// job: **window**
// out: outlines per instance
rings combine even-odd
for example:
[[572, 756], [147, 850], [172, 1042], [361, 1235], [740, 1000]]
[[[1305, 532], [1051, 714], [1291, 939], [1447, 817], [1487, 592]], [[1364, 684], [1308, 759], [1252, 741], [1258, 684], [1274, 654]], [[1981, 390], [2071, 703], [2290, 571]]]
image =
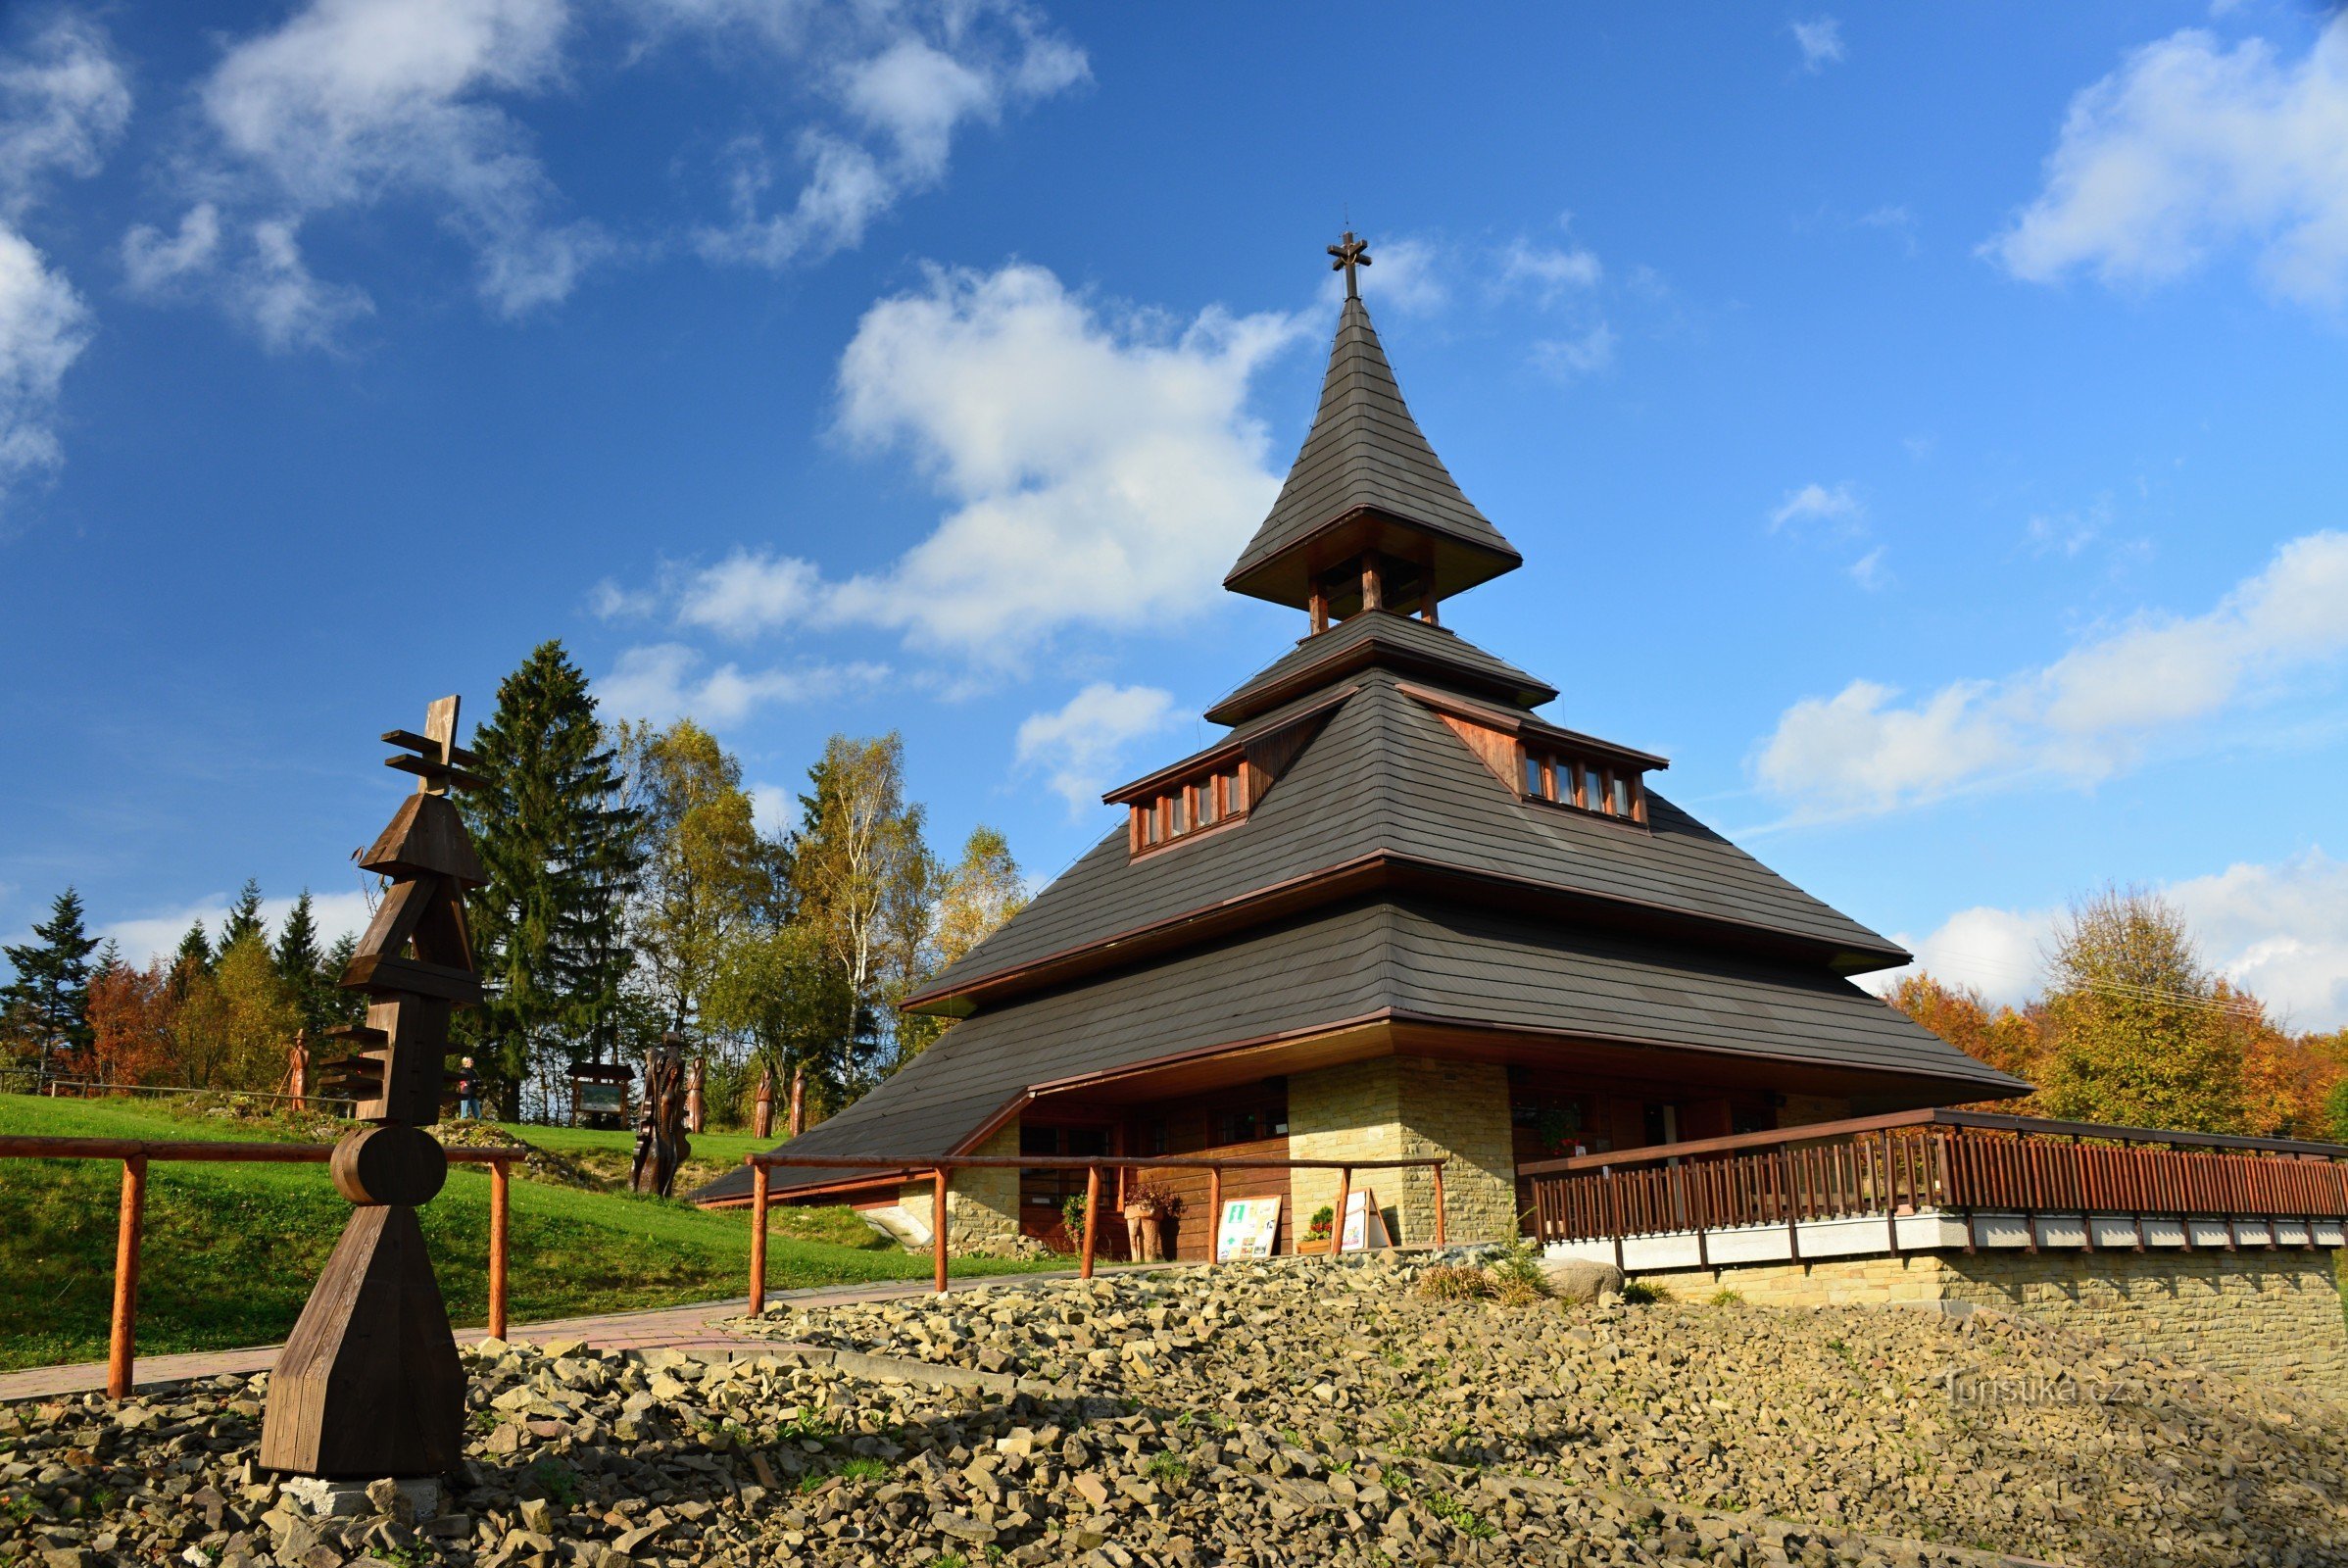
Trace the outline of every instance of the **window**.
[[1130, 802], [1133, 814], [1131, 847], [1137, 854], [1245, 816], [1247, 808], [1246, 763], [1235, 760], [1225, 768], [1165, 786], [1162, 792], [1149, 799]]
[[1645, 822], [1640, 780], [1636, 772], [1615, 770], [1567, 757], [1549, 755], [1527, 748], [1523, 757], [1524, 795], [1595, 813]]

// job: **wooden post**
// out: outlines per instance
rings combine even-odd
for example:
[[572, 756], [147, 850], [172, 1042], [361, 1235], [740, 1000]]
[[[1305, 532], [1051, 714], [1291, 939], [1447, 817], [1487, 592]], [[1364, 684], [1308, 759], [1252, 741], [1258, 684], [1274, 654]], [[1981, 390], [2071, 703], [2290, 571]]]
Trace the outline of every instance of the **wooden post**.
[[1440, 1160], [1432, 1166], [1435, 1218], [1434, 1223], [1434, 1242], [1439, 1249], [1445, 1245], [1445, 1212], [1443, 1165]]
[[1086, 1200], [1081, 1251], [1080, 1278], [1089, 1280], [1093, 1277], [1097, 1248], [1101, 1184], [1100, 1167], [1096, 1165], [1087, 1168]]
[[1222, 1208], [1222, 1171], [1219, 1165], [1208, 1170], [1208, 1225], [1206, 1239], [1207, 1260], [1210, 1265], [1218, 1262], [1218, 1241]]
[[142, 1155], [131, 1155], [123, 1159], [118, 1229], [118, 1240], [110, 1335], [108, 1395], [117, 1401], [127, 1397], [132, 1391], [136, 1305], [139, 1280], [141, 1235], [147, 1159]]
[[508, 1162], [501, 1160], [491, 1163], [489, 1170], [491, 1182], [490, 1248], [488, 1278], [487, 1333], [492, 1337], [503, 1340], [508, 1330], [510, 1198]]
[[943, 1297], [949, 1291], [948, 1274], [948, 1199], [949, 1171], [941, 1166], [934, 1171], [933, 1205], [933, 1268], [935, 1293]]
[[755, 1164], [748, 1311], [755, 1318], [764, 1306], [770, 1170], [765, 1164]]
[[[1333, 1214], [1332, 1229], [1329, 1246], [1330, 1255], [1334, 1258], [1342, 1250], [1345, 1210], [1349, 1196], [1351, 1167], [1341, 1167], [1340, 1183]], [[1365, 1222], [1365, 1244], [1367, 1237], [1367, 1228]]]

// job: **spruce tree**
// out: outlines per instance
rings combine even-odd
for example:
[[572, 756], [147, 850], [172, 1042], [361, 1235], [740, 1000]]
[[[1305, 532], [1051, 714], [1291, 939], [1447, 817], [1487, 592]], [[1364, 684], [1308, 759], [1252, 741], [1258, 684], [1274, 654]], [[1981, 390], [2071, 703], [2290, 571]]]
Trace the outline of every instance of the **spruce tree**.
[[223, 954], [238, 942], [250, 938], [267, 938], [261, 911], [261, 895], [257, 879], [248, 878], [224, 919], [218, 950]]
[[537, 1050], [556, 1051], [575, 1061], [608, 1027], [632, 957], [619, 923], [626, 892], [641, 862], [640, 815], [621, 800], [621, 778], [586, 680], [557, 640], [540, 645], [500, 686], [495, 710], [471, 743], [489, 787], [468, 792], [462, 803], [489, 882], [472, 897], [476, 956], [486, 994], [477, 1062], [509, 1115]]
[[85, 931], [83, 906], [71, 886], [54, 901], [50, 919], [32, 927], [33, 942], [2, 949], [16, 975], [12, 983], [0, 992], [0, 1017], [4, 1017], [10, 1034], [34, 1052], [36, 1084], [46, 1081], [55, 1054], [86, 1051], [94, 1037], [88, 1021], [90, 958], [100, 944]]
[[314, 972], [315, 993], [324, 1027], [355, 1025], [365, 1022], [367, 1005], [366, 993], [342, 989], [338, 983], [357, 953], [358, 936], [346, 930], [324, 953]]
[[312, 895], [304, 888], [282, 925], [273, 955], [275, 966], [314, 1041], [328, 1021], [319, 976], [320, 959]]
[[214, 961], [214, 954], [208, 934], [201, 920], [197, 920], [183, 936], [174, 956], [172, 966], [174, 973], [182, 975], [210, 971]]

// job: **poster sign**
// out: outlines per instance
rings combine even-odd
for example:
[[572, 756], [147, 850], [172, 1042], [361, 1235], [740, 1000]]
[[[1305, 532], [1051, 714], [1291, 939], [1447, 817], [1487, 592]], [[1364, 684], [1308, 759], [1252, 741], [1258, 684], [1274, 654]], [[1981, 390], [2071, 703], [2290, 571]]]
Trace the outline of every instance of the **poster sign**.
[[1367, 1188], [1349, 1192], [1341, 1235], [1340, 1251], [1392, 1248], [1393, 1244], [1373, 1192]]
[[1270, 1257], [1276, 1241], [1283, 1200], [1277, 1196], [1261, 1198], [1226, 1200], [1219, 1217], [1215, 1242], [1215, 1261]]

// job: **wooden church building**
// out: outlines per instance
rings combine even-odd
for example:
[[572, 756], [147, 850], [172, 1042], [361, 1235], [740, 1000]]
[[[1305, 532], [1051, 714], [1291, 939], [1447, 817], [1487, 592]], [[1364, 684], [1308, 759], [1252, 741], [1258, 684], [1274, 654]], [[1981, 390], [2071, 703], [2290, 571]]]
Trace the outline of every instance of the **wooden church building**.
[[[1407, 407], [1352, 277], [1352, 238], [1338, 253], [1349, 278], [1316, 416], [1274, 506], [1225, 579], [1227, 589], [1294, 608], [1306, 635], [1205, 712], [1227, 735], [1108, 793], [1125, 820], [1013, 918], [905, 1004], [959, 1020], [917, 1059], [791, 1147], [794, 1153], [891, 1158], [868, 1172], [777, 1167], [777, 1199], [928, 1209], [909, 1157], [960, 1153], [1217, 1153], [1377, 1158], [1444, 1152], [1448, 1238], [1496, 1239], [1519, 1231], [1518, 1162], [2014, 1095], [2028, 1088], [1965, 1055], [1850, 981], [1910, 959], [1896, 945], [1801, 891], [1674, 805], [1656, 787], [1667, 760], [1541, 715], [1559, 692], [1449, 626], [1459, 596], [1524, 562], [1439, 460]], [[1082, 1173], [967, 1169], [949, 1185], [954, 1244], [983, 1250], [1017, 1233], [1052, 1237]], [[1233, 1173], [1226, 1196], [1288, 1195], [1279, 1247], [1336, 1191], [1335, 1171]], [[1377, 1184], [1377, 1201], [1401, 1242], [1430, 1238], [1433, 1195], [1424, 1169]], [[1193, 1200], [1175, 1230], [1179, 1255], [1204, 1256], [1210, 1220]], [[747, 1201], [751, 1177], [741, 1169], [693, 1195], [706, 1204]]]

